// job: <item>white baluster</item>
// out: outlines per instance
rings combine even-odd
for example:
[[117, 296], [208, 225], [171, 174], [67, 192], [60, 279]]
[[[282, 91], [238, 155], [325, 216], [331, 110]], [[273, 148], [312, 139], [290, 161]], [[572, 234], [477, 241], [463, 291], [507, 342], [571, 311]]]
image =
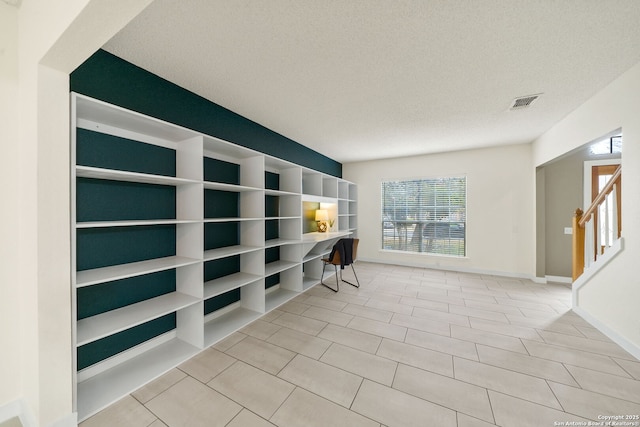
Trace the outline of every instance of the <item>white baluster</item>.
[[612, 208], [613, 212], [612, 219], [612, 232], [614, 241], [618, 239], [618, 213], [617, 209], [618, 205], [617, 200], [617, 184], [614, 184], [612, 194]]

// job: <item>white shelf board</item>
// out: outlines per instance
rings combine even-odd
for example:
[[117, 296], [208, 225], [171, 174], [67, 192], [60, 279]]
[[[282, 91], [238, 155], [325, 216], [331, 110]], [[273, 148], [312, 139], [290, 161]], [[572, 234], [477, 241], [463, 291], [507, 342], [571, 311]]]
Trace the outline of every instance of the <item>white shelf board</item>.
[[107, 221], [78, 222], [76, 225], [76, 229], [93, 228], [124, 227], [141, 226], [166, 225], [179, 224], [189, 224], [202, 222], [199, 220], [189, 220], [167, 219], [158, 219], [156, 220], [129, 220]]
[[239, 185], [224, 183], [213, 182], [209, 181], [204, 181], [204, 189], [222, 190], [220, 191], [236, 192], [259, 191], [263, 191], [263, 189], [252, 187]]
[[88, 270], [79, 271], [76, 275], [76, 287], [83, 287], [116, 280], [152, 273], [193, 264], [195, 264], [202, 261], [196, 259], [177, 256], [166, 257], [137, 262], [117, 265]]
[[80, 94], [74, 93], [76, 101], [77, 120], [86, 120], [123, 129], [143, 135], [148, 135], [153, 137], [175, 142], [182, 141], [197, 135], [197, 133], [177, 125], [173, 124], [157, 119], [101, 101]]
[[208, 250], [204, 252], [204, 261], [208, 261], [217, 259], [224, 258], [235, 255], [256, 251], [262, 249], [262, 247], [251, 246], [243, 245], [235, 245]]
[[259, 318], [262, 314], [258, 312], [239, 307], [212, 320], [204, 324], [204, 340], [205, 346], [209, 346], [219, 341], [255, 320]]
[[209, 281], [204, 283], [204, 299], [208, 299], [256, 281], [262, 279], [262, 276], [243, 272], [239, 272]]
[[292, 192], [277, 190], [270, 189], [266, 189], [264, 190], [266, 195], [277, 196], [298, 196], [301, 194], [299, 193]]
[[274, 291], [266, 293], [265, 298], [265, 308], [267, 312], [278, 307], [283, 304], [299, 295], [299, 293], [294, 291], [287, 290], [287, 289], [280, 288]]
[[199, 302], [199, 298], [176, 292], [172, 292], [161, 296], [113, 310], [94, 316], [82, 319], [77, 322], [77, 346], [81, 346], [105, 337], [141, 324], [151, 320], [176, 311]]
[[265, 265], [265, 276], [270, 276], [277, 273], [287, 270], [300, 264], [297, 262], [283, 260], [279, 260], [266, 264]]
[[219, 223], [224, 222], [235, 222], [256, 221], [262, 221], [263, 219], [264, 218], [250, 217], [252, 218], [232, 217], [226, 217], [222, 218], [206, 218], [202, 221], [205, 223], [211, 223], [215, 222]]
[[274, 239], [266, 240], [265, 243], [265, 248], [294, 244], [298, 244], [302, 243], [302, 240], [301, 240], [279, 238], [278, 239]]
[[286, 220], [299, 219], [302, 217], [298, 216], [278, 216], [276, 217], [267, 217], [263, 218], [267, 221], [276, 220]]
[[155, 175], [133, 172], [122, 171], [84, 166], [76, 166], [76, 176], [78, 177], [99, 179], [121, 181], [164, 185], [175, 186], [195, 184], [200, 184], [200, 181], [186, 179], [159, 175]]
[[335, 232], [312, 232], [303, 234], [303, 241], [306, 243], [315, 242], [319, 242], [348, 236], [350, 233], [346, 231], [339, 231]]
[[321, 203], [329, 203], [336, 204], [338, 199], [334, 197], [326, 197], [321, 195], [309, 194], [302, 194], [302, 198], [301, 196], [302, 201]]
[[304, 263], [318, 259], [320, 259], [325, 256], [329, 255], [331, 251], [326, 251], [322, 253], [310, 253], [306, 255], [303, 259]]
[[86, 380], [78, 384], [78, 399], [77, 408], [79, 421], [83, 420], [115, 402], [138, 388], [142, 385], [153, 380], [198, 353], [199, 349], [179, 339], [175, 338], [140, 355]]

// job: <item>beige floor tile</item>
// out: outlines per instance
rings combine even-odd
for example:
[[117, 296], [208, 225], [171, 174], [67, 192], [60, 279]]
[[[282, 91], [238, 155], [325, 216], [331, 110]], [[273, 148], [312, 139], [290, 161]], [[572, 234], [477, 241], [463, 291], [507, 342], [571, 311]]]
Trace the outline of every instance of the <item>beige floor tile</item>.
[[373, 289], [369, 291], [362, 291], [358, 294], [365, 296], [369, 298], [369, 303], [373, 299], [381, 302], [394, 303], [399, 303], [401, 296], [397, 295], [388, 294], [381, 292], [376, 289]]
[[[338, 301], [342, 301], [349, 304], [360, 305], [364, 305], [370, 299], [366, 297], [348, 293], [341, 289], [341, 292], [335, 293], [330, 296], [325, 297], [331, 299]], [[346, 286], [345, 289], [349, 289]]]
[[442, 302], [428, 300], [424, 299], [420, 299], [416, 297], [404, 297], [400, 299], [400, 304], [408, 305], [415, 307], [420, 307], [433, 310], [445, 312], [449, 312], [449, 304]]
[[449, 312], [456, 314], [467, 316], [471, 319], [472, 318], [490, 320], [498, 322], [508, 323], [509, 321], [504, 313], [497, 312], [484, 310], [470, 307], [463, 306], [451, 305], [449, 309]]
[[213, 348], [208, 348], [179, 366], [180, 370], [204, 383], [206, 383], [235, 362], [234, 358]]
[[298, 355], [278, 374], [279, 377], [298, 386], [347, 408], [350, 407], [357, 392], [362, 382], [362, 377], [350, 373], [325, 363], [319, 362], [304, 356]]
[[352, 304], [348, 304], [342, 311], [344, 313], [368, 319], [373, 320], [385, 322], [389, 322], [392, 317], [393, 313], [388, 311], [380, 310], [357, 305]]
[[376, 354], [379, 356], [401, 363], [419, 368], [436, 373], [452, 377], [453, 375], [453, 360], [451, 355], [399, 342], [392, 340], [384, 339], [381, 344]]
[[468, 292], [462, 291], [463, 292], [457, 291], [448, 291], [448, 296], [452, 297], [461, 298], [465, 300], [471, 300], [489, 303], [495, 303], [495, 298], [494, 296]]
[[273, 321], [273, 323], [311, 335], [317, 335], [327, 324], [327, 322], [317, 320], [289, 313], [285, 313]]
[[514, 426], [523, 427], [541, 427], [565, 425], [559, 423], [574, 422], [588, 422], [588, 420], [578, 416], [568, 414], [562, 411], [557, 410], [511, 396], [489, 390], [489, 395], [497, 425], [508, 427]]
[[329, 426], [334, 427], [378, 427], [379, 424], [356, 413], [316, 395], [300, 388], [296, 388], [292, 394], [278, 410], [270, 420], [271, 422], [280, 427], [325, 427]]
[[295, 356], [295, 353], [277, 346], [251, 337], [248, 337], [227, 350], [227, 354], [265, 371], [275, 375]]
[[512, 315], [510, 314], [506, 316], [511, 324], [516, 325], [526, 326], [540, 330], [544, 330], [582, 337], [584, 336], [575, 326], [569, 323], [560, 322], [552, 320], [546, 320], [527, 317], [520, 315]]
[[463, 305], [470, 307], [484, 310], [489, 311], [515, 315], [522, 316], [522, 312], [518, 307], [502, 305], [497, 303], [493, 304], [479, 301], [470, 300], [466, 300]]
[[246, 409], [244, 409], [225, 427], [273, 427], [275, 426], [264, 419]]
[[404, 341], [407, 332], [407, 328], [383, 322], [355, 317], [346, 327], [379, 336], [385, 338], [393, 339], [399, 341]]
[[336, 311], [341, 311], [347, 304], [347, 302], [326, 298], [315, 296], [310, 296], [305, 302], [305, 303], [313, 306], [320, 307]]
[[467, 341], [443, 336], [415, 330], [409, 329], [406, 336], [405, 343], [414, 345], [452, 355], [474, 360], [478, 360], [478, 358], [475, 344]]
[[594, 340], [598, 340], [606, 342], [613, 342], [601, 332], [595, 328], [591, 327], [583, 326], [576, 326], [577, 329], [587, 338]]
[[333, 344], [320, 359], [320, 361], [352, 373], [386, 385], [391, 385], [396, 371], [397, 363], [388, 359], [338, 344]]
[[132, 393], [133, 397], [143, 404], [147, 402], [176, 383], [183, 379], [186, 375], [184, 372], [178, 369], [174, 368], [150, 383], [145, 384], [145, 385]]
[[208, 386], [253, 412], [266, 419], [270, 418], [293, 390], [294, 386], [287, 382], [245, 363], [238, 361], [207, 384]]
[[566, 335], [548, 331], [539, 331], [539, 333], [546, 343], [594, 353], [635, 361], [636, 359], [613, 342], [605, 342]]
[[455, 357], [454, 360], [454, 377], [459, 380], [463, 381], [513, 396], [556, 409], [562, 409], [545, 380], [527, 375], [480, 363]]
[[3, 421], [0, 421], [0, 427], [23, 427], [23, 425], [19, 417], [15, 416], [11, 418]]
[[456, 314], [443, 312], [417, 307], [413, 311], [413, 316], [421, 318], [463, 326], [469, 327], [469, 320], [467, 316]]
[[[224, 426], [240, 412], [241, 406], [203, 384], [192, 378], [187, 377], [153, 399], [145, 405], [169, 427], [184, 426], [195, 427], [204, 426], [202, 427]], [[111, 424], [115, 425], [125, 425], [123, 424]]]
[[458, 422], [457, 427], [492, 427], [496, 424], [486, 422], [459, 412], [457, 415], [457, 420]]
[[486, 389], [451, 378], [405, 365], [399, 364], [393, 384], [393, 388], [420, 398], [489, 422], [494, 422], [488, 395]]
[[487, 320], [477, 319], [470, 319], [472, 329], [474, 329], [520, 338], [536, 341], [542, 341], [542, 339], [534, 328], [509, 324]]
[[149, 427], [168, 427], [163, 422], [157, 419], [154, 422], [148, 426]]
[[245, 334], [262, 340], [266, 340], [268, 338], [281, 328], [280, 326], [259, 319], [251, 323], [240, 330], [240, 332]]
[[224, 352], [239, 342], [246, 338], [246, 335], [238, 332], [235, 332], [217, 343], [212, 347], [218, 350]]
[[370, 299], [365, 305], [366, 307], [378, 309], [407, 315], [411, 315], [413, 310], [413, 306], [404, 305], [404, 304], [381, 301], [374, 299]]
[[610, 358], [606, 356], [593, 353], [583, 352], [576, 351], [570, 348], [531, 341], [522, 340], [530, 355], [537, 357], [560, 362], [569, 365], [573, 365], [624, 377], [629, 377], [628, 373]]
[[527, 354], [526, 349], [519, 338], [504, 335], [455, 325], [451, 325], [451, 336], [454, 338], [504, 349], [510, 351]]
[[348, 328], [330, 324], [318, 334], [318, 337], [370, 353], [375, 353], [380, 345], [382, 338], [374, 335]]
[[578, 385], [569, 372], [561, 363], [513, 352], [507, 351], [492, 347], [481, 345], [477, 345], [477, 349], [480, 360], [483, 363], [553, 381], [577, 387]]
[[369, 381], [365, 379], [352, 406], [352, 410], [385, 425], [390, 427], [456, 426], [456, 415], [454, 411], [418, 398], [403, 392]]
[[[296, 314], [300, 314], [310, 307], [310, 305], [305, 303], [297, 302], [299, 301], [292, 300], [280, 306], [279, 309], [284, 312], [289, 313]], [[305, 302], [306, 300], [311, 297], [304, 298]]]
[[529, 301], [516, 299], [496, 297], [497, 302], [502, 305], [509, 306], [514, 306], [520, 308], [524, 308], [532, 310], [542, 311], [546, 312], [557, 313], [554, 309], [547, 304], [542, 303], [538, 303]]
[[574, 366], [567, 366], [568, 369], [582, 388], [588, 390], [614, 397], [631, 401], [636, 403], [640, 403], [640, 380], [623, 378], [608, 374]]
[[283, 327], [269, 338], [267, 342], [287, 349], [297, 353], [302, 354], [311, 358], [317, 359], [328, 349], [332, 342], [312, 335], [305, 334], [288, 328]]
[[352, 320], [354, 316], [349, 314], [344, 313], [316, 306], [312, 306], [304, 312], [303, 311], [302, 316], [306, 317], [341, 326], [345, 326]]
[[396, 325], [405, 327], [446, 336], [450, 336], [450, 327], [449, 323], [442, 322], [418, 317], [400, 314], [395, 313], [390, 323]]
[[640, 415], [640, 404], [635, 403], [597, 393], [552, 382], [548, 382], [550, 386], [566, 412], [584, 417], [598, 422], [598, 415], [612, 415], [617, 414], [636, 415]]
[[82, 422], [79, 427], [111, 427], [115, 426], [146, 427], [155, 421], [157, 417], [138, 401], [129, 395], [103, 410]]
[[640, 380], [640, 362], [621, 359], [615, 359], [616, 362], [628, 373], [635, 379]]
[[284, 312], [278, 309], [275, 309], [263, 315], [260, 319], [266, 322], [271, 322], [284, 313]]

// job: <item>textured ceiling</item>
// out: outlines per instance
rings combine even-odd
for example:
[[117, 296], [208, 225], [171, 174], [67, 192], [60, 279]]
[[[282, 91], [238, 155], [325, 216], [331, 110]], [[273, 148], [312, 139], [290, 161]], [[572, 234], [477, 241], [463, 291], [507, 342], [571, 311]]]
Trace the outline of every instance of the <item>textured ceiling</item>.
[[[640, 60], [640, 1], [636, 0], [324, 0], [156, 0], [105, 46], [106, 50], [342, 163], [346, 162], [530, 142]], [[544, 93], [530, 108], [519, 111], [507, 111], [514, 97]]]

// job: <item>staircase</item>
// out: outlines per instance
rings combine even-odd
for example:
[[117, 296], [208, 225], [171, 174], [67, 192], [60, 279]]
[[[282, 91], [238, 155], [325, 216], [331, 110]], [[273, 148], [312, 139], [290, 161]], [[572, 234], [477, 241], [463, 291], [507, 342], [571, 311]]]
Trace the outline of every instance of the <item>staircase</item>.
[[591, 275], [605, 264], [616, 253], [621, 249], [621, 164], [605, 186], [585, 212], [580, 209], [576, 209], [573, 221], [573, 255], [572, 278], [574, 283], [585, 273]]

